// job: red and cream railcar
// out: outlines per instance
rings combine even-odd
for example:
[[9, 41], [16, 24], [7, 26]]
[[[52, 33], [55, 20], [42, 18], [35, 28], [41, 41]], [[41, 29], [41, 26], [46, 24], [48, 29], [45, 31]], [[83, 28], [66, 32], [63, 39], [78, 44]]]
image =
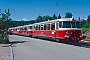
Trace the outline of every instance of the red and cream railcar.
[[80, 21], [75, 20], [72, 18], [66, 18], [62, 19], [58, 19], [44, 22], [36, 23], [32, 25], [33, 27], [33, 36], [37, 36], [38, 37], [39, 36], [46, 37], [55, 38], [53, 39], [60, 41], [58, 40], [63, 40], [77, 42], [81, 39], [82, 39], [82, 35], [81, 30]]
[[14, 28], [9, 28], [9, 33], [14, 34], [19, 34], [19, 28], [17, 27], [12, 27]]
[[32, 25], [23, 25], [25, 26], [20, 26], [12, 28], [9, 28], [9, 32], [12, 34], [24, 35], [28, 36], [32, 36]]
[[81, 30], [80, 21], [78, 20], [76, 20], [72, 18], [66, 18], [62, 19], [59, 19], [47, 21], [38, 23], [35, 23], [31, 25], [17, 26], [19, 27], [10, 28], [8, 29], [12, 32], [10, 33], [22, 35], [33, 36], [38, 37], [51, 38], [55, 38], [53, 39], [60, 41], [61, 40], [65, 41], [64, 40], [68, 41], [77, 42], [81, 39], [82, 39], [82, 35]]

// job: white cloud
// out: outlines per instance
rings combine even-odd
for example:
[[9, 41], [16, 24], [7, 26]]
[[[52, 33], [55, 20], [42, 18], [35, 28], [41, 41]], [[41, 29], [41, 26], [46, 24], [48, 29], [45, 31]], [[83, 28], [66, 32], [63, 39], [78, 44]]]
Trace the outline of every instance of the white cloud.
[[27, 18], [23, 18], [22, 20], [27, 21]]

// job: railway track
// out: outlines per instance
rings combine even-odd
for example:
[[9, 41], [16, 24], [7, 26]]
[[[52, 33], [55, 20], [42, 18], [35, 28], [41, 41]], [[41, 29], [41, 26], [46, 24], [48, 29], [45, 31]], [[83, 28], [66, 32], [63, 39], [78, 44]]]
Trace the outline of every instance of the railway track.
[[78, 42], [80, 43], [70, 43], [68, 44], [73, 45], [86, 48], [90, 48], [90, 44], [84, 43]]
[[90, 48], [90, 42], [86, 43], [88, 42], [82, 41], [84, 42], [81, 41], [77, 43], [75, 42], [68, 43], [64, 42], [58, 42], [61, 43], [70, 45], [77, 46], [85, 48]]
[[77, 43], [68, 43], [68, 44], [77, 46], [86, 48], [90, 48], [90, 31], [88, 31], [84, 34], [83, 35], [83, 39]]
[[44, 40], [55, 42], [60, 43], [67, 44], [75, 46], [77, 46], [85, 48], [90, 48], [90, 41], [88, 41], [84, 39], [78, 42], [79, 43], [73, 42], [74, 43], [69, 43], [62, 41], [64, 42], [60, 41], [55, 41], [51, 39], [50, 40], [48, 39], [41, 39]]

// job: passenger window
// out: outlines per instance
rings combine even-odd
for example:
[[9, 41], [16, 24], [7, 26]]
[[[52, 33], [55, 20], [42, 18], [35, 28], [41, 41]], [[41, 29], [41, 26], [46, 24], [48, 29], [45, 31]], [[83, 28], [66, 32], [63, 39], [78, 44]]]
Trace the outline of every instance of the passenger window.
[[22, 30], [22, 28], [19, 29]]
[[16, 27], [15, 30], [17, 30]]
[[24, 27], [21, 29], [24, 30]]
[[64, 21], [63, 24], [63, 28], [71, 28], [71, 26], [70, 21]]
[[38, 30], [38, 26], [36, 26], [36, 30]]
[[32, 26], [29, 26], [29, 29], [32, 30]]
[[39, 31], [40, 29], [40, 24], [39, 26]]
[[36, 26], [34, 26], [34, 30], [36, 30]]
[[44, 30], [47, 30], [47, 25], [45, 23], [44, 27]]
[[25, 30], [24, 26], [23, 29], [24, 30]]
[[56, 29], [60, 28], [59, 27], [59, 23], [57, 21], [56, 25]]
[[55, 30], [55, 23], [52, 23], [51, 26], [51, 30]]
[[59, 22], [59, 28], [62, 28], [62, 22]]
[[43, 30], [43, 25], [41, 25], [41, 30]]
[[24, 30], [27, 30], [27, 27], [25, 27]]
[[50, 30], [50, 24], [47, 25], [47, 30]]
[[19, 28], [16, 29], [19, 30]]

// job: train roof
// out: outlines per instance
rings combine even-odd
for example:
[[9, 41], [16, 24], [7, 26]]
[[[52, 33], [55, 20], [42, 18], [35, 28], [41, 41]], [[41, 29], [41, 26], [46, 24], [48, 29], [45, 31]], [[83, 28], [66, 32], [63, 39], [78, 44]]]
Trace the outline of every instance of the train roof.
[[33, 25], [44, 24], [57, 22], [64, 21], [79, 21], [79, 20], [72, 18], [61, 18], [63, 19], [58, 19], [47, 21], [38, 23], [34, 23]]
[[17, 26], [19, 27], [23, 27], [32, 26], [32, 24], [29, 24], [29, 25]]
[[72, 18], [61, 18], [63, 19], [58, 19], [46, 21], [37, 23], [27, 25], [19, 26], [11, 28], [8, 29], [10, 29], [17, 28], [30, 26], [35, 25], [44, 24], [57, 22], [64, 21], [79, 21], [79, 20]]
[[29, 24], [29, 25], [17, 26], [18, 27], [8, 28], [11, 29], [19, 28], [23, 27], [32, 26], [32, 24]]

